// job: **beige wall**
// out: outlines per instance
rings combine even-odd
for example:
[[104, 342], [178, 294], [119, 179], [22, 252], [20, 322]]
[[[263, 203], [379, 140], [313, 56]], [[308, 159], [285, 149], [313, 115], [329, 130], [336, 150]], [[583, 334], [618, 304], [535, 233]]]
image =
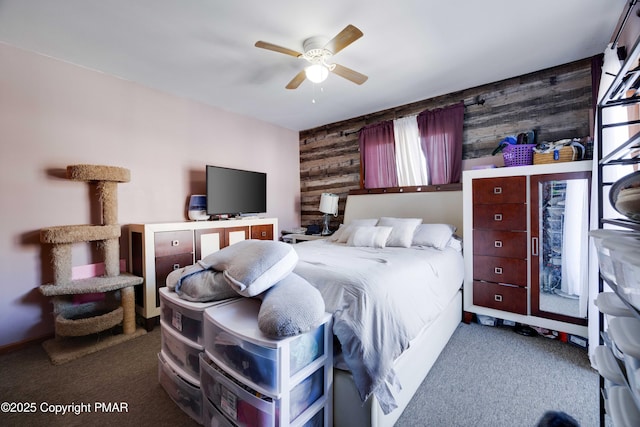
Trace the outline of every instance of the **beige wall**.
[[[2, 294], [0, 298], [0, 347], [50, 334], [53, 330], [50, 302], [38, 292], [38, 285], [52, 281], [48, 249], [39, 244], [39, 229], [49, 226], [94, 223], [96, 208], [90, 204], [90, 188], [87, 184], [60, 179], [67, 165], [85, 163], [125, 167], [131, 170], [131, 182], [118, 186], [120, 224], [186, 220], [186, 203], [190, 194], [205, 192], [205, 164], [211, 164], [266, 172], [268, 176], [268, 215], [279, 219], [280, 228], [299, 226], [299, 140], [297, 132], [155, 91], [137, 84], [5, 45], [0, 43], [0, 136], [2, 151], [0, 158], [0, 197], [2, 201], [0, 235], [0, 265]], [[99, 262], [88, 246], [80, 245], [73, 248], [74, 266]]]

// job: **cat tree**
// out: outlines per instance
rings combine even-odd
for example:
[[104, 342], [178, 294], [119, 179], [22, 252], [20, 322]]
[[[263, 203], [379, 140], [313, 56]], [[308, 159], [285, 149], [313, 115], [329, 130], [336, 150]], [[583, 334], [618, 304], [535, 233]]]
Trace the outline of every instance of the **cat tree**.
[[[120, 272], [119, 249], [119, 239], [121, 231], [117, 218], [117, 184], [130, 181], [129, 169], [109, 166], [89, 165], [73, 165], [67, 167], [67, 179], [95, 183], [102, 210], [102, 225], [76, 225], [49, 227], [41, 230], [40, 242], [50, 245], [54, 273], [53, 283], [40, 286], [40, 290], [43, 295], [52, 297], [55, 321], [55, 338], [44, 342], [43, 346], [54, 364], [60, 364], [116, 344], [146, 333], [145, 329], [136, 327], [135, 316], [134, 286], [142, 284], [143, 278]], [[72, 279], [72, 244], [95, 242], [103, 255], [105, 273], [101, 276], [82, 279]], [[122, 333], [112, 334], [103, 333], [122, 324]]]

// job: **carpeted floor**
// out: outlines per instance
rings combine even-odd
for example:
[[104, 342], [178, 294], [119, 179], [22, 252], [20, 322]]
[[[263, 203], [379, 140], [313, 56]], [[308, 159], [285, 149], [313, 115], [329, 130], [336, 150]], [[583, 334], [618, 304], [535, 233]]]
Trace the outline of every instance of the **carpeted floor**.
[[[598, 375], [589, 365], [586, 351], [568, 344], [540, 337], [523, 337], [506, 328], [461, 324], [396, 426], [444, 426], [505, 427], [534, 426], [541, 415], [548, 409], [562, 410], [572, 415], [585, 427], [598, 426]], [[0, 356], [0, 402], [14, 402], [12, 409], [31, 409], [35, 403], [35, 413], [12, 413], [0, 412], [0, 426], [85, 426], [92, 425], [111, 426], [197, 426], [170, 399], [157, 382], [157, 353], [160, 348], [160, 332], [158, 327], [152, 332], [132, 340], [60, 366], [52, 366], [40, 344], [16, 352]], [[122, 403], [115, 407], [123, 412], [103, 412], [96, 403]], [[82, 413], [54, 414], [54, 405], [65, 405]]]

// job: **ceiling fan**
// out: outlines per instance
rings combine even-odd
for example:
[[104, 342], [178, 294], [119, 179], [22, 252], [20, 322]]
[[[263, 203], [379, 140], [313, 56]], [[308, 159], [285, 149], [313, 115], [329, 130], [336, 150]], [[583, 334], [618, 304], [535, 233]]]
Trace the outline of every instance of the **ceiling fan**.
[[315, 83], [319, 83], [325, 80], [330, 72], [340, 76], [359, 85], [363, 84], [369, 77], [339, 64], [328, 62], [332, 57], [346, 47], [364, 35], [356, 26], [348, 25], [332, 39], [327, 42], [325, 37], [312, 37], [305, 40], [303, 44], [304, 53], [262, 41], [255, 42], [256, 47], [273, 51], [304, 59], [309, 62], [308, 66], [297, 74], [286, 86], [287, 89], [296, 89], [306, 78]]

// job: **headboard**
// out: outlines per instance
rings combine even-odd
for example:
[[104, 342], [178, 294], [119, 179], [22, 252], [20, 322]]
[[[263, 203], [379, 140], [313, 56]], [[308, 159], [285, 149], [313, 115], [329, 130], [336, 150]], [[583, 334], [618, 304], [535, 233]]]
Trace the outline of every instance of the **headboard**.
[[378, 218], [383, 216], [394, 217], [401, 217], [422, 218], [424, 223], [444, 223], [451, 224], [457, 227], [456, 234], [463, 237], [463, 199], [461, 190], [451, 191], [403, 192], [394, 192], [370, 194], [350, 194], [347, 198], [343, 223], [348, 224], [352, 219], [369, 218]]

